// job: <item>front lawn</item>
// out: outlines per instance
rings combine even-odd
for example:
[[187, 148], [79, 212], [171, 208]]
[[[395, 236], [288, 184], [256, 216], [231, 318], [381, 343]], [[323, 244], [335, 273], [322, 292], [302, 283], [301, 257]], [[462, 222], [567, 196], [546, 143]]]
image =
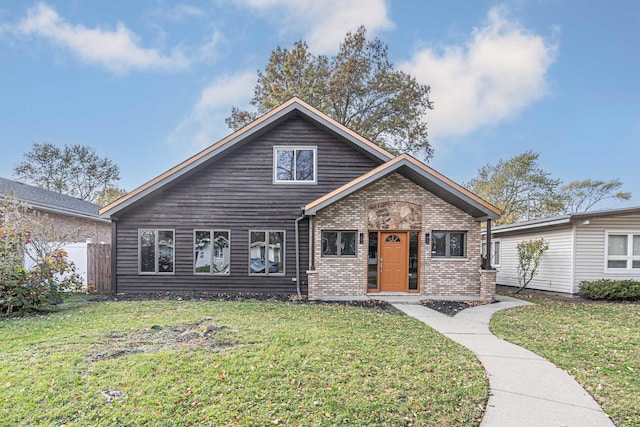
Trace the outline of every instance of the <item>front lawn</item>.
[[469, 351], [436, 333], [418, 321], [390, 309], [276, 302], [257, 302], [165, 301], [83, 303], [48, 315], [11, 318], [0, 321], [0, 425], [159, 425], [444, 425], [479, 425], [488, 394], [488, 383], [482, 366]]
[[498, 336], [536, 352], [571, 373], [601, 405], [617, 426], [640, 426], [640, 305], [608, 303], [576, 303], [540, 298], [531, 298], [536, 305], [501, 311], [494, 315], [491, 322], [491, 329]]

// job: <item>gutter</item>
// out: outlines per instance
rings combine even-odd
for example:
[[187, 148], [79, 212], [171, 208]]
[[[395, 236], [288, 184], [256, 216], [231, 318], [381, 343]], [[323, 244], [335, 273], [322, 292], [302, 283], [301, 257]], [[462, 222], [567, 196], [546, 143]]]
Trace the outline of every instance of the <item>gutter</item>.
[[296, 257], [296, 288], [299, 302], [302, 302], [302, 298], [300, 286], [300, 258], [299, 235], [299, 222], [305, 218], [306, 216], [304, 212], [304, 208], [301, 208], [301, 216], [295, 220], [295, 235]]

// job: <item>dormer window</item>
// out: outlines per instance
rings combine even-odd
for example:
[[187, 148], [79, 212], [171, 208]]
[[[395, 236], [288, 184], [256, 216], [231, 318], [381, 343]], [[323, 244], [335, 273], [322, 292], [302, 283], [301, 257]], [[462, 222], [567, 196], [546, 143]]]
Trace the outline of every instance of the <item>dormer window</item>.
[[274, 147], [274, 183], [291, 183], [316, 184], [316, 147], [301, 146], [301, 147], [281, 146], [279, 147]]

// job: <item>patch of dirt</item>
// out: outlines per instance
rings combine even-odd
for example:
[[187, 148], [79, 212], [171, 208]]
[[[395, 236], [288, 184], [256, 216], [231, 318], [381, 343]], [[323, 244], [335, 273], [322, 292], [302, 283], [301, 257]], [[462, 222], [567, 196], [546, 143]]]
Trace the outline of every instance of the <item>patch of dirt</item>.
[[375, 309], [395, 311], [396, 310], [390, 303], [381, 300], [367, 299], [362, 300], [345, 300], [323, 301], [309, 301], [309, 303], [321, 304], [334, 305], [344, 305], [354, 307], [370, 308]]
[[200, 292], [150, 292], [146, 293], [124, 293], [107, 296], [112, 300], [117, 301], [166, 300], [190, 301], [199, 300], [226, 301], [245, 301], [249, 300], [266, 301], [297, 301], [297, 295], [278, 295], [255, 293], [239, 293], [235, 294]]
[[454, 316], [463, 310], [469, 308], [483, 305], [488, 304], [488, 302], [478, 301], [461, 301], [439, 300], [421, 300], [420, 304], [426, 307], [437, 311], [452, 317]]
[[272, 301], [298, 303], [321, 304], [337, 304], [367, 308], [374, 308], [384, 310], [394, 310], [393, 306], [385, 301], [369, 299], [359, 300], [331, 301], [309, 301], [305, 295], [301, 302], [296, 295], [279, 295], [252, 293], [227, 294], [198, 292], [194, 293], [154, 292], [147, 293], [132, 293], [109, 295], [105, 295], [106, 299], [113, 301], [127, 301], [166, 300], [189, 301], [199, 300], [220, 301]]
[[96, 345], [94, 350], [89, 357], [91, 361], [109, 360], [140, 353], [146, 353], [169, 350], [176, 350], [190, 348], [207, 348], [215, 351], [234, 346], [236, 342], [232, 337], [235, 330], [215, 324], [214, 318], [206, 318], [197, 323], [168, 327], [157, 325], [125, 332], [112, 332], [106, 335], [101, 343]]

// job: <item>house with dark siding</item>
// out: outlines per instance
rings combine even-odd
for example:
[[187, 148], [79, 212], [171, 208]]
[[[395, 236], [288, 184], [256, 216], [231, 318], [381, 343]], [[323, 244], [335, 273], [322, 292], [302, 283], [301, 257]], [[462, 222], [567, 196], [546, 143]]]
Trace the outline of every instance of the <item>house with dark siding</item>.
[[409, 155], [395, 156], [298, 99], [294, 98], [100, 210], [101, 217], [112, 221], [112, 290], [118, 293], [171, 292], [235, 293], [299, 295], [315, 299], [383, 293], [477, 296], [492, 300], [495, 292], [495, 273], [492, 269], [481, 270], [481, 244], [480, 223], [499, 219], [500, 210]]

